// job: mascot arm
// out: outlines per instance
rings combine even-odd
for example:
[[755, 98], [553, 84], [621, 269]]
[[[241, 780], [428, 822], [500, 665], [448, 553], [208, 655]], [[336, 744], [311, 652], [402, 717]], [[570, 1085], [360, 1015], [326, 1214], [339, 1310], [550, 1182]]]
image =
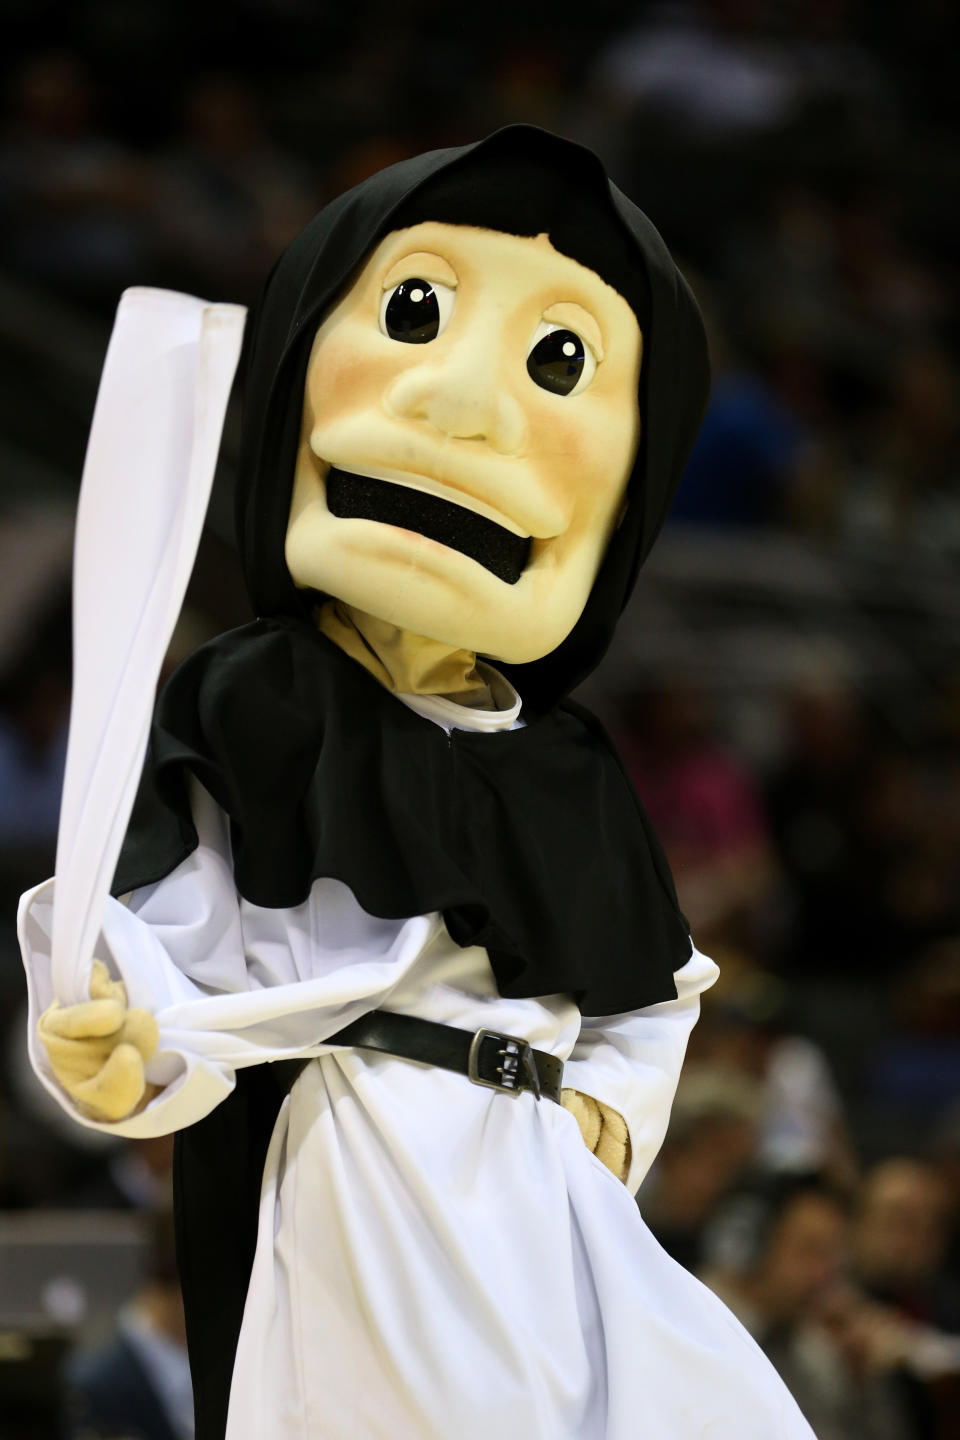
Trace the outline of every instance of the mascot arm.
[[[180, 1129], [209, 1113], [234, 1087], [234, 1068], [202, 1024], [203, 991], [175, 963], [178, 935], [149, 925], [134, 912], [133, 904], [150, 891], [134, 893], [130, 907], [113, 898], [107, 900], [90, 980], [88, 1001], [63, 1008], [55, 1002], [51, 959], [54, 880], [49, 880], [22, 897], [19, 921], [29, 1000], [29, 1050], [32, 1066], [44, 1087], [78, 1124], [131, 1138], [146, 1138]], [[194, 942], [216, 946], [215, 924], [223, 919], [223, 909], [207, 896], [207, 915], [198, 915], [201, 905], [194, 905]], [[178, 872], [150, 890], [156, 894], [177, 882]], [[237, 909], [235, 896], [229, 898], [233, 912]]]
[[[29, 995], [29, 1049], [32, 1066], [48, 1092], [79, 1124], [136, 1139], [175, 1131], [203, 1118], [232, 1092], [237, 1068], [299, 1053], [323, 1034], [316, 985], [304, 984], [294, 959], [278, 959], [277, 984], [256, 987], [248, 972], [238, 899], [233, 880], [225, 818], [207, 793], [196, 785], [191, 804], [200, 842], [194, 852], [163, 880], [134, 892], [126, 902], [108, 898], [96, 947], [88, 1001], [64, 1008], [54, 1004], [51, 947], [55, 879], [48, 880], [22, 897], [18, 924]], [[353, 1017], [334, 1010], [327, 1033]]]
[[586, 1144], [635, 1194], [663, 1142], [689, 1036], [699, 1014], [699, 994], [713, 984], [719, 971], [713, 962], [695, 950], [690, 960], [675, 975], [678, 997], [634, 1012], [598, 1018], [584, 1017], [578, 1042], [564, 1068], [564, 1105], [577, 1119]]

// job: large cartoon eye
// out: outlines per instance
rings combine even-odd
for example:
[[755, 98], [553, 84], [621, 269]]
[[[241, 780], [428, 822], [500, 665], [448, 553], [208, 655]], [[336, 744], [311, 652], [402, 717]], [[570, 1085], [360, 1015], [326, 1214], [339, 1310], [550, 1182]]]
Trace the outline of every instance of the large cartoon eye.
[[452, 311], [455, 295], [454, 289], [440, 283], [432, 283], [419, 278], [410, 278], [384, 292], [381, 302], [379, 323], [382, 333], [395, 340], [412, 344], [422, 344], [433, 340], [444, 329]]
[[556, 394], [567, 396], [585, 388], [590, 383], [596, 368], [596, 361], [589, 347], [576, 332], [542, 321], [536, 330], [527, 360], [527, 371], [536, 384]]

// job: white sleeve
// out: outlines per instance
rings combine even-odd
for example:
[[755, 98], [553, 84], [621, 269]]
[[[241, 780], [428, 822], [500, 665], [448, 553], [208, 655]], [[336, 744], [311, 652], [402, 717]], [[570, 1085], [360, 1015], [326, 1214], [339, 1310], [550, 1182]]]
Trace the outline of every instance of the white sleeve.
[[[218, 1037], [181, 1023], [184, 1012], [196, 1011], [197, 1002], [214, 991], [190, 974], [190, 957], [207, 964], [223, 983], [232, 975], [235, 985], [243, 987], [244, 957], [237, 896], [230, 867], [224, 822], [211, 798], [197, 785], [191, 802], [200, 841], [195, 851], [164, 880], [132, 893], [127, 904], [108, 897], [95, 953], [125, 983], [130, 1006], [151, 1010], [158, 1022], [159, 1046], [147, 1067], [147, 1080], [161, 1091], [140, 1113], [116, 1123], [99, 1123], [84, 1115], [56, 1080], [37, 1030], [38, 1019], [55, 999], [51, 959], [55, 877], [27, 892], [20, 901], [18, 928], [28, 987], [28, 1046], [32, 1067], [49, 1094], [81, 1125], [132, 1138], [143, 1138], [180, 1129], [202, 1118], [231, 1093], [235, 1083], [234, 1068], [216, 1044]], [[171, 923], [156, 925], [148, 918], [151, 911], [165, 915]]]
[[360, 952], [347, 956], [339, 946], [325, 955], [317, 944], [317, 930], [338, 901], [337, 882], [318, 882], [305, 904], [278, 917], [274, 929], [285, 942], [258, 943], [256, 912], [244, 916], [234, 883], [224, 815], [198, 786], [191, 803], [200, 841], [193, 853], [162, 881], [132, 893], [128, 905], [109, 898], [95, 954], [125, 982], [130, 1006], [148, 1008], [157, 1018], [160, 1046], [146, 1068], [147, 1080], [162, 1090], [139, 1114], [117, 1123], [101, 1124], [83, 1115], [56, 1081], [37, 1031], [38, 1018], [54, 999], [50, 957], [55, 879], [48, 880], [21, 898], [18, 926], [29, 994], [28, 1046], [32, 1065], [45, 1089], [82, 1125], [137, 1139], [177, 1130], [204, 1117], [232, 1091], [238, 1067], [322, 1051], [324, 1039], [376, 1005], [421, 953], [436, 924], [436, 916], [386, 924], [370, 920]]
[[54, 1000], [51, 951], [55, 879], [50, 879], [21, 897], [18, 926], [28, 988], [28, 1047], [32, 1067], [49, 1094], [81, 1125], [132, 1138], [144, 1138], [177, 1130], [204, 1117], [234, 1089], [234, 1070], [214, 1053], [205, 1055], [201, 1034], [182, 1035], [172, 1017], [179, 1002], [196, 999], [197, 987], [179, 971], [153, 930], [118, 900], [109, 897], [95, 954], [124, 980], [131, 1006], [141, 1006], [156, 1014], [159, 1031], [159, 1048], [147, 1067], [147, 1080], [162, 1090], [138, 1115], [110, 1124], [96, 1122], [82, 1113], [56, 1080], [37, 1030], [39, 1018]]
[[679, 997], [634, 1011], [600, 1018], [583, 1017], [580, 1035], [564, 1068], [563, 1083], [617, 1110], [627, 1123], [631, 1144], [631, 1162], [626, 1184], [632, 1194], [638, 1190], [664, 1139], [690, 1033], [699, 1015], [700, 993], [714, 983], [719, 972], [715, 963], [695, 949], [690, 960], [674, 974]]

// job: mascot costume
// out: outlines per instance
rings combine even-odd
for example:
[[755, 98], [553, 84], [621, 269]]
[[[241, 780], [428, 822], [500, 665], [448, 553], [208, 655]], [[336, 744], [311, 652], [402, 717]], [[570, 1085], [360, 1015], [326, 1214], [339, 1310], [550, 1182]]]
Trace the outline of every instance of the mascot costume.
[[[427, 153], [381, 172], [324, 208], [276, 263], [245, 335], [243, 432], [236, 493], [238, 540], [257, 620], [202, 646], [170, 678], [148, 725], [155, 675], [195, 548], [244, 315], [162, 292], [129, 292], [108, 355], [85, 471], [77, 538], [76, 686], [56, 876], [23, 897], [19, 925], [31, 999], [30, 1051], [39, 1078], [78, 1122], [134, 1138], [177, 1131], [175, 1201], [199, 1440], [694, 1440], [809, 1440], [811, 1432], [768, 1362], [722, 1304], [658, 1248], [632, 1198], [662, 1141], [687, 1039], [716, 967], [693, 948], [660, 846], [600, 724], [566, 695], [598, 664], [668, 508], [702, 415], [709, 380], [704, 334], [696, 305], [656, 231], [583, 148], [527, 126], [512, 126], [475, 145]], [[182, 304], [186, 318], [159, 362], [143, 364], [157, 325]]]

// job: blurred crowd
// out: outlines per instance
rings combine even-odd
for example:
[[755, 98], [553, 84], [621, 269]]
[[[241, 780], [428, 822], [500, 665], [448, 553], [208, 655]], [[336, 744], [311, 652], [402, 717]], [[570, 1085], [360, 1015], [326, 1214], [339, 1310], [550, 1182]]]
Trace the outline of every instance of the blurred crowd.
[[[22, 1], [5, 6], [0, 161], [0, 286], [13, 286], [48, 353], [24, 373], [11, 320], [0, 317], [0, 446], [8, 486], [0, 497], [0, 1277], [24, 1251], [26, 1226], [70, 1210], [137, 1216], [139, 1265], [112, 1324], [100, 1324], [97, 1300], [39, 1259], [28, 1308], [0, 1289], [0, 1437], [188, 1440], [193, 1424], [169, 1218], [170, 1145], [106, 1145], [61, 1119], [33, 1081], [25, 1058], [22, 980], [12, 919], [19, 891], [51, 873], [69, 706], [69, 557], [79, 461], [63, 437], [86, 428], [90, 406], [50, 390], [59, 337], [104, 330], [122, 287], [150, 283], [250, 303], [277, 253], [325, 200], [390, 161], [524, 119], [581, 139], [600, 152], [616, 181], [652, 215], [691, 278], [708, 320], [715, 375], [710, 407], [667, 529], [674, 534], [794, 538], [817, 553], [890, 557], [922, 574], [949, 575], [960, 548], [955, 61], [958, 15], [948, 0], [915, 0], [909, 10], [860, 0], [596, 0], [586, 21], [582, 6], [513, 7], [513, 26], [469, 27], [454, 7], [369, 2], [319, 10], [305, 0], [163, 5]], [[715, 1290], [767, 1350], [823, 1440], [951, 1440], [960, 1422], [960, 647], [916, 655], [923, 692], [891, 707], [846, 665], [825, 663], [768, 687], [763, 745], [705, 678], [631, 670], [606, 675], [610, 726], [666, 848], [697, 943], [721, 963], [721, 981], [705, 998], [664, 1147], [638, 1198], [645, 1219], [671, 1254]], [[246, 617], [224, 547], [203, 551], [178, 646]], [[948, 619], [959, 611], [955, 580], [936, 591]]]

